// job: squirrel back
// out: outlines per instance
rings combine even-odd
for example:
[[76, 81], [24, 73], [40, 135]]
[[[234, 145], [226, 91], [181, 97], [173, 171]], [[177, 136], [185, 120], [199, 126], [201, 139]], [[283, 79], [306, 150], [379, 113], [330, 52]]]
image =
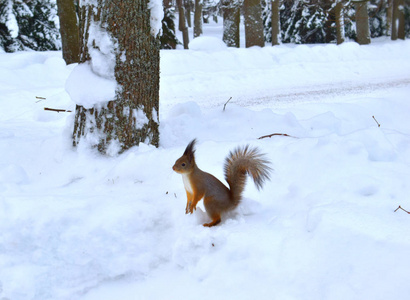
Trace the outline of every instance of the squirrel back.
[[248, 145], [244, 147], [239, 147], [229, 153], [226, 158], [224, 168], [225, 178], [229, 185], [229, 189], [220, 181], [212, 175], [199, 169], [195, 161], [195, 150], [196, 138], [187, 145], [184, 153], [175, 163], [173, 167], [174, 171], [182, 175], [187, 197], [186, 213], [192, 213], [199, 201], [203, 198], [206, 212], [213, 221], [203, 225], [210, 227], [218, 224], [221, 220], [221, 215], [225, 212], [233, 209], [240, 203], [246, 182], [246, 175], [250, 175], [258, 189], [262, 187], [265, 181], [269, 179], [269, 175], [271, 170], [269, 161], [265, 159], [265, 155], [260, 153], [257, 148], [250, 148]]

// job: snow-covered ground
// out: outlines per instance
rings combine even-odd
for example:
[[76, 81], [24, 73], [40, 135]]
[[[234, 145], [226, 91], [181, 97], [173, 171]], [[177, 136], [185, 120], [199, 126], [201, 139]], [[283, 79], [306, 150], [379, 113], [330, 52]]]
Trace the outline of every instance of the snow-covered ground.
[[[350, 42], [340, 45], [291, 45], [246, 49], [225, 49], [215, 42], [214, 48], [195, 40], [193, 50], [162, 51], [161, 56], [161, 141], [159, 149], [146, 145], [136, 147], [117, 157], [102, 157], [86, 147], [70, 148], [73, 114], [44, 111], [44, 107], [73, 110], [74, 106], [64, 89], [65, 81], [74, 66], [65, 66], [60, 52], [0, 54], [0, 300], [93, 299], [357, 299], [407, 299], [410, 292], [410, 215], [402, 210], [394, 211], [399, 205], [410, 211], [410, 42], [379, 39], [366, 47]], [[181, 177], [170, 169], [190, 140], [195, 137], [199, 140], [196, 154], [199, 167], [223, 179], [222, 168], [225, 155], [234, 147], [248, 143], [258, 147], [267, 154], [275, 170], [270, 181], [260, 193], [249, 181], [242, 205], [218, 226], [210, 229], [200, 226], [208, 217], [199, 209], [192, 215], [185, 215], [185, 194]], [[215, 36], [220, 24], [204, 27], [209, 36]], [[277, 136], [258, 140], [259, 136], [284, 132], [294, 137]], [[222, 106], [232, 97], [224, 112]]]

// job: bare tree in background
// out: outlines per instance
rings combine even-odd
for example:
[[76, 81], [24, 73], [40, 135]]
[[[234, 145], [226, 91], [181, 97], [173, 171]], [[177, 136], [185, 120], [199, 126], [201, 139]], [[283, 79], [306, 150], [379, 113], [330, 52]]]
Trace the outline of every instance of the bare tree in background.
[[62, 44], [62, 48], [63, 58], [67, 64], [77, 63], [79, 60], [79, 53], [80, 49], [79, 44], [79, 31], [78, 22], [75, 3], [78, 0], [57, 0], [58, 12], [60, 23], [60, 29]]
[[369, 20], [368, 13], [368, 0], [359, 0], [357, 1], [353, 1], [354, 5], [355, 5], [356, 15], [355, 14], [356, 22], [357, 42], [361, 45], [370, 44], [371, 41], [370, 38]]
[[223, 40], [225, 44], [229, 47], [235, 47], [240, 48], [240, 3], [236, 0], [221, 0], [221, 6], [223, 14]]
[[179, 16], [179, 30], [182, 32], [183, 36], [183, 41], [184, 49], [188, 49], [189, 40], [189, 36], [188, 31], [187, 22], [185, 17], [186, 11], [182, 0], [176, 0]]
[[272, 45], [279, 45], [280, 43], [280, 0], [272, 0], [271, 3], [271, 15], [272, 33], [271, 31], [272, 37]]
[[246, 47], [257, 46], [263, 47], [264, 45], [263, 23], [262, 16], [262, 9], [260, 0], [244, 0], [244, 8], [245, 30], [245, 41]]
[[203, 33], [202, 28], [202, 0], [195, 0], [194, 22], [194, 38], [197, 37], [198, 37]]

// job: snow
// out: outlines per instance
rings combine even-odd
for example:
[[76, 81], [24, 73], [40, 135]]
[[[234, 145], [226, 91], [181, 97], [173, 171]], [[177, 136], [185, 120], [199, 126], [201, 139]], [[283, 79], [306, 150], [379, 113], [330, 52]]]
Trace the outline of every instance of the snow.
[[161, 32], [162, 28], [162, 20], [164, 16], [164, 14], [162, 0], [150, 0], [148, 4], [148, 8], [150, 9], [150, 21], [151, 33], [155, 38]]
[[[75, 66], [65, 66], [60, 52], [40, 52], [0, 53], [0, 299], [77, 299], [81, 300], [130, 299], [408, 299], [410, 263], [407, 257], [410, 250], [410, 216], [401, 210], [394, 212], [398, 205], [410, 211], [410, 129], [408, 96], [410, 92], [410, 42], [375, 39], [371, 45], [361, 46], [351, 42], [340, 45], [283, 45], [274, 47], [243, 49], [161, 51], [160, 132], [160, 148], [142, 144], [119, 156], [102, 157], [93, 150], [83, 147], [71, 149], [74, 114], [44, 111], [44, 107], [74, 110], [75, 104], [65, 90], [65, 84]], [[208, 220], [202, 206], [192, 215], [185, 215], [186, 198], [182, 178], [170, 169], [192, 138], [198, 138], [196, 156], [199, 167], [223, 180], [223, 161], [229, 151], [239, 145], [249, 144], [259, 147], [272, 162], [274, 169], [271, 181], [260, 192], [249, 181], [245, 191], [245, 199], [237, 211], [225, 216], [221, 224], [213, 228], [205, 228], [200, 225]], [[204, 25], [205, 34], [221, 37], [220, 24]], [[271, 133], [286, 133], [293, 137], [278, 136], [262, 139], [257, 138]]]
[[7, 11], [6, 16], [6, 21], [5, 23], [6, 27], [9, 31], [12, 38], [17, 38], [19, 33], [19, 29], [16, 18], [13, 12], [13, 3], [10, 1], [9, 0], [7, 7], [4, 9]]
[[72, 100], [77, 104], [83, 106], [88, 109], [99, 103], [103, 104], [111, 100], [115, 99], [116, 91], [118, 85], [115, 79], [108, 79], [100, 76], [95, 73], [92, 68], [91, 63], [87, 62], [86, 63], [78, 64], [73, 70], [67, 80], [65, 87]]
[[204, 51], [208, 50], [209, 51], [216, 51], [227, 50], [227, 46], [226, 45], [220, 38], [209, 36], [199, 36], [201, 37], [197, 37], [190, 42], [188, 48], [191, 50], [195, 50]]
[[[115, 80], [115, 71], [116, 57], [118, 50], [118, 41], [105, 29], [105, 25], [99, 22], [91, 22], [88, 32], [88, 46], [90, 58], [89, 62], [78, 64], [75, 68], [67, 80], [66, 89], [72, 100], [77, 104], [87, 108], [91, 108], [96, 105], [103, 104], [115, 99], [116, 90], [121, 88]], [[121, 59], [126, 54], [121, 53]]]

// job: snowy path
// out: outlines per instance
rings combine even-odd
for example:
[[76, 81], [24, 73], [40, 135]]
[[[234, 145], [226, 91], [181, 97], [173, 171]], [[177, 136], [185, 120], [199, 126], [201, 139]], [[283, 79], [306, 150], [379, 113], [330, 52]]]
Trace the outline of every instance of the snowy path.
[[407, 79], [384, 80], [377, 82], [370, 82], [366, 84], [342, 83], [336, 86], [323, 85], [325, 86], [313, 86], [300, 88], [296, 87], [291, 90], [285, 91], [274, 91], [272, 94], [255, 98], [246, 97], [242, 98], [239, 96], [235, 103], [240, 106], [258, 108], [269, 107], [274, 108], [289, 107], [297, 105], [301, 103], [334, 102], [332, 101], [340, 102], [342, 98], [353, 96], [357, 97], [363, 95], [370, 95], [375, 92], [383, 90], [406, 88], [410, 87], [410, 78], [405, 78]]

